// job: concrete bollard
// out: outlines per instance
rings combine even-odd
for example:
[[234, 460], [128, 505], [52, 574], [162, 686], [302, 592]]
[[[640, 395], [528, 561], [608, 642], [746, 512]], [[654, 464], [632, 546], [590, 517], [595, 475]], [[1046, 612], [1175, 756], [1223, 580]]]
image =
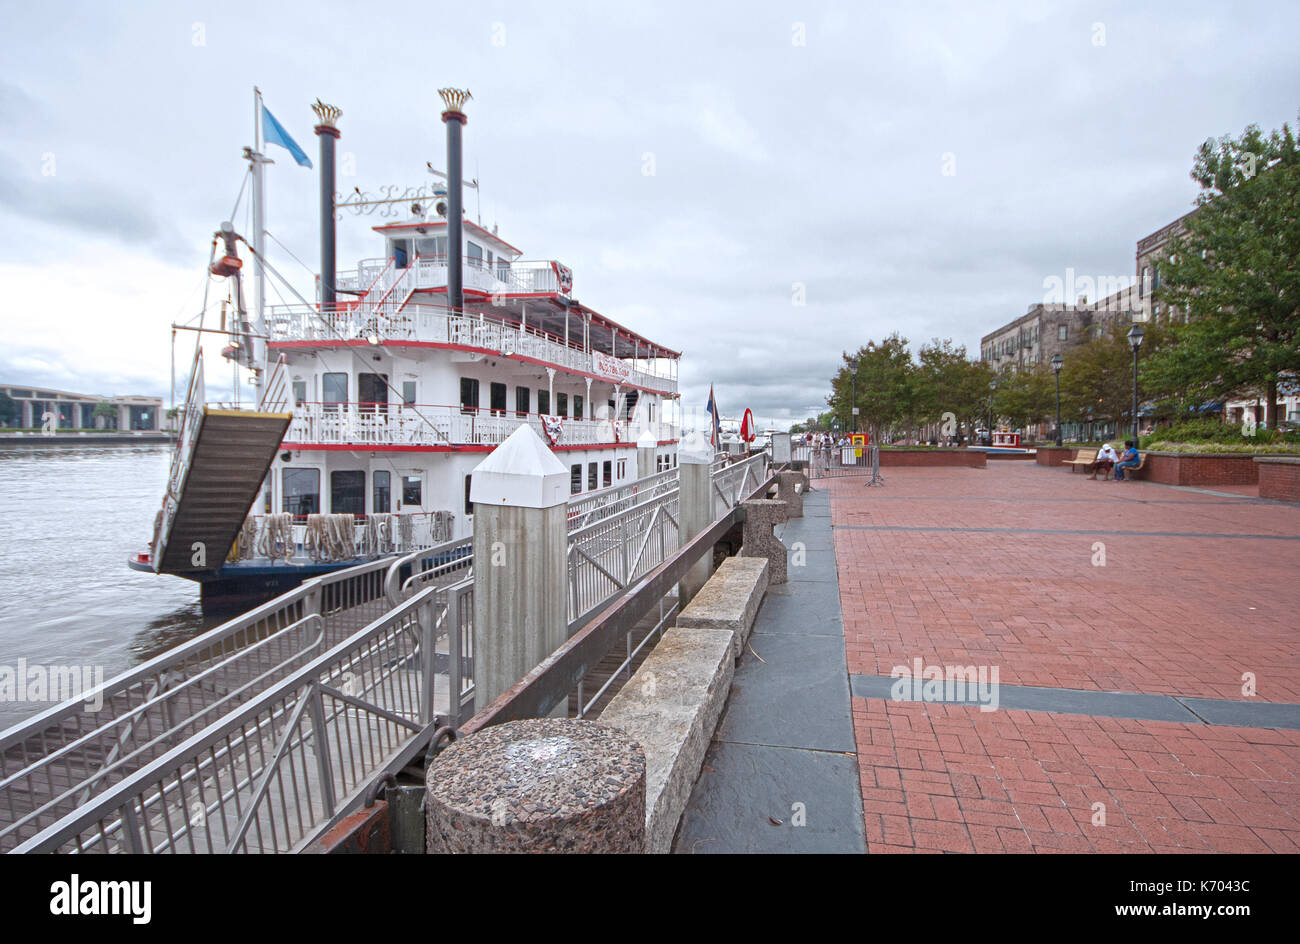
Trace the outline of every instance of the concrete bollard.
[[[713, 485], [711, 475], [711, 464], [714, 454], [713, 448], [699, 432], [690, 432], [680, 441], [678, 447], [678, 459], [680, 490], [679, 511], [681, 541], [683, 545], [710, 526], [714, 520]], [[713, 570], [713, 555], [706, 552], [688, 571], [679, 584], [679, 601], [683, 608], [709, 579]]]
[[567, 504], [570, 473], [527, 424], [523, 424], [483, 461], [472, 474], [470, 496], [475, 511], [473, 543], [475, 587], [473, 628], [475, 704], [480, 710], [540, 663], [567, 640]]
[[765, 557], [769, 562], [768, 578], [770, 587], [787, 582], [787, 550], [774, 533], [774, 526], [785, 521], [787, 506], [782, 500], [757, 499], [743, 501], [742, 506], [746, 515], [743, 527], [741, 557]]
[[806, 480], [802, 472], [779, 472], [778, 477], [778, 488], [777, 499], [786, 502], [788, 507], [787, 518], [803, 518], [803, 494], [795, 488], [805, 484]]
[[646, 759], [639, 742], [621, 730], [595, 722], [565, 719], [541, 719], [511, 722], [486, 728], [446, 748], [429, 767], [426, 779], [426, 846], [428, 853], [643, 853], [646, 849]]

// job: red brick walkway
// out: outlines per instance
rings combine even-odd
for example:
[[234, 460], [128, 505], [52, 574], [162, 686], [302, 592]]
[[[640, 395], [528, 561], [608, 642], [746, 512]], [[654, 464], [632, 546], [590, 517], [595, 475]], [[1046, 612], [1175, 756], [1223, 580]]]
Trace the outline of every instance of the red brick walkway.
[[[853, 478], [829, 481], [850, 674], [880, 675], [920, 657], [926, 664], [998, 666], [1002, 684], [1251, 700], [1242, 693], [1242, 673], [1255, 673], [1258, 701], [1300, 702], [1300, 541], [1272, 539], [1300, 536], [1300, 508], [1138, 483], [1111, 483], [1025, 463], [998, 463], [986, 469], [891, 469], [885, 487], [869, 489]], [[1300, 732], [1117, 719], [853, 699], [869, 851], [1300, 851]]]

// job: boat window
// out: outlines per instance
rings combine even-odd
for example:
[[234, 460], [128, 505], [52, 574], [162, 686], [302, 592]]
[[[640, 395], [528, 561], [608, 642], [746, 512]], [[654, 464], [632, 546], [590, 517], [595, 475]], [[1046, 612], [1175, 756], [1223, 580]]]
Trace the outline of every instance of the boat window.
[[561, 392], [556, 394], [557, 402], [557, 414], [562, 417], [568, 417], [568, 394]]
[[486, 262], [486, 267], [490, 273], [494, 262], [494, 256], [492, 250], [487, 250], [485, 254]]
[[391, 472], [383, 470], [378, 470], [372, 473], [372, 514], [386, 514], [391, 512]]
[[404, 381], [402, 385], [402, 398], [405, 404], [412, 405], [416, 403], [416, 381]]
[[422, 259], [445, 259], [447, 252], [447, 240], [445, 236], [420, 238], [415, 241], [416, 254]]
[[609, 459], [603, 462], [603, 483], [604, 487], [609, 487], [612, 483], [612, 463]]
[[300, 405], [306, 402], [307, 397], [305, 381], [293, 381], [292, 384], [294, 400], [295, 405]]
[[479, 380], [472, 378], [461, 378], [460, 387], [461, 413], [472, 413], [479, 407]]
[[537, 400], [538, 404], [537, 411], [540, 414], [550, 415], [550, 397], [549, 390], [538, 389], [537, 394]]
[[507, 390], [507, 384], [493, 381], [490, 385], [490, 408], [493, 416], [502, 416], [506, 413]]
[[582, 491], [582, 464], [575, 464], [571, 466], [571, 494], [576, 494]]
[[365, 477], [364, 471], [331, 471], [331, 513], [339, 514], [365, 515], [365, 497], [364, 493]]
[[470, 498], [472, 474], [466, 474], [464, 481], [464, 512], [467, 517], [472, 517], [473, 513], [473, 506]]
[[497, 265], [497, 277], [500, 281], [509, 282], [510, 278], [510, 263], [504, 258], [499, 258]]
[[523, 386], [516, 387], [516, 412], [518, 417], [526, 416], [531, 410], [531, 389]]
[[318, 469], [285, 468], [282, 473], [283, 510], [298, 517], [320, 512], [320, 473]]
[[574, 398], [573, 418], [578, 419], [582, 419], [583, 415], [584, 399], [582, 395], [575, 395]]
[[403, 269], [408, 267], [410, 250], [410, 240], [406, 239], [395, 239], [391, 241], [392, 250], [391, 255], [394, 261], [394, 267], [398, 269]]
[[636, 405], [638, 401], [640, 392], [636, 390], [631, 390], [624, 396], [624, 419], [629, 420], [632, 418]]
[[598, 465], [595, 461], [588, 464], [588, 488], [593, 490], [598, 487]]
[[346, 404], [348, 400], [348, 373], [339, 372], [322, 374], [322, 400], [328, 410], [337, 409], [337, 404]]
[[402, 506], [422, 506], [422, 476], [418, 475], [402, 476]]
[[387, 375], [368, 373], [358, 373], [358, 400], [363, 412], [387, 412], [388, 394]]
[[476, 268], [483, 268], [483, 249], [479, 246], [471, 241], [467, 242], [467, 261], [470, 266]]

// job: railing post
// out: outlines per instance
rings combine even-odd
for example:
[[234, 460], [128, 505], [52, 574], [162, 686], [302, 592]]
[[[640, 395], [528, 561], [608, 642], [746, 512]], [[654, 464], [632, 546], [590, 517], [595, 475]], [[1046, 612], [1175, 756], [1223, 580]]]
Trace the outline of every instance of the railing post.
[[[678, 459], [680, 488], [679, 499], [680, 545], [683, 546], [713, 523], [713, 485], [711, 476], [712, 446], [699, 432], [690, 432], [678, 444]], [[679, 603], [683, 608], [707, 581], [712, 572], [712, 555], [707, 553], [693, 565], [679, 584]]]
[[[422, 683], [420, 713], [421, 722], [427, 724], [435, 717], [434, 683], [436, 667], [436, 617], [434, 611], [434, 598], [426, 600], [419, 608], [417, 616], [420, 629], [420, 642], [422, 658]], [[453, 687], [449, 695], [449, 711], [450, 723], [454, 726], [458, 721], [454, 709], [459, 692], [457, 687]], [[449, 675], [449, 679], [454, 686], [459, 673], [454, 654]], [[452, 615], [454, 591], [442, 591], [447, 599], [447, 615]]]
[[638, 467], [637, 478], [642, 479], [655, 474], [655, 458], [658, 441], [653, 431], [647, 428], [639, 437], [637, 443], [637, 463]]
[[520, 426], [473, 471], [470, 498], [474, 506], [474, 669], [476, 704], [485, 707], [559, 647], [567, 639], [567, 505], [569, 472], [527, 424]]

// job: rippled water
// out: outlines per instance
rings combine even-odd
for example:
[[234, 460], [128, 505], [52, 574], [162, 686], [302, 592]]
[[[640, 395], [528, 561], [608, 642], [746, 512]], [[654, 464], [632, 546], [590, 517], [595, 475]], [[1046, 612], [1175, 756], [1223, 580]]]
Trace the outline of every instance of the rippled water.
[[[0, 665], [15, 668], [20, 657], [30, 665], [101, 667], [106, 679], [220, 622], [202, 617], [197, 584], [184, 579], [128, 570], [126, 559], [146, 547], [165, 486], [170, 450], [166, 444], [58, 446], [0, 446], [0, 506], [5, 524], [0, 552]], [[46, 703], [0, 701], [0, 729], [50, 706]]]

